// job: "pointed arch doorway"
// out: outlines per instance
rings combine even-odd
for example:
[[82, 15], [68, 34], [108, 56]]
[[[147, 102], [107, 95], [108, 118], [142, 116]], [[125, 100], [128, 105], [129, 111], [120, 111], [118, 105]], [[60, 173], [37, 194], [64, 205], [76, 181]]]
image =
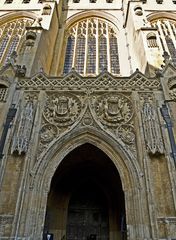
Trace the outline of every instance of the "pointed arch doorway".
[[125, 209], [124, 195], [119, 174], [114, 164], [106, 154], [98, 148], [90, 144], [86, 143], [78, 147], [72, 151], [66, 156], [57, 169], [53, 177], [51, 184], [50, 192], [48, 196], [46, 215], [44, 233], [44, 239], [46, 239], [46, 233], [53, 234], [53, 239], [56, 240], [126, 240]]

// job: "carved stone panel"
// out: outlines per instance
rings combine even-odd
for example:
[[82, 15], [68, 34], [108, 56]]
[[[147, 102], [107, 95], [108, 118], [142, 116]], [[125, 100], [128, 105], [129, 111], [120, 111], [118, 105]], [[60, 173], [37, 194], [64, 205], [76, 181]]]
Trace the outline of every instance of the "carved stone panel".
[[97, 119], [102, 125], [105, 131], [107, 130], [112, 134], [113, 134], [116, 140], [120, 139], [126, 145], [128, 149], [130, 149], [134, 156], [136, 154], [135, 135], [133, 117], [134, 114], [133, 107], [130, 94], [126, 95], [119, 93], [115, 93], [111, 92], [113, 93], [108, 93], [98, 96], [94, 96], [94, 107], [95, 115]]
[[26, 94], [23, 100], [19, 105], [18, 114], [16, 124], [16, 129], [15, 129], [12, 141], [11, 149], [11, 153], [17, 152], [19, 154], [26, 153], [28, 149], [29, 143], [31, 136], [31, 131], [32, 131], [35, 114], [36, 108], [36, 104], [37, 98], [38, 98], [36, 93], [29, 93], [27, 94]]
[[52, 141], [68, 131], [76, 124], [79, 118], [81, 111], [84, 107], [84, 98], [83, 94], [80, 96], [75, 95], [77, 94], [73, 94], [65, 92], [55, 92], [51, 91], [46, 93], [46, 100], [42, 116], [42, 126], [40, 130], [40, 135], [38, 152], [38, 156], [45, 150]]
[[155, 105], [154, 100], [152, 94], [142, 94], [140, 100], [141, 98], [142, 108], [141, 113], [142, 117], [143, 127], [145, 142], [147, 151], [150, 153], [154, 154], [158, 153], [163, 154], [164, 150], [163, 140], [162, 138], [161, 131], [159, 123], [159, 121]]
[[43, 115], [46, 121], [57, 126], [62, 126], [60, 127], [72, 125], [81, 111], [80, 107], [81, 105], [80, 100], [73, 95], [69, 94], [65, 95], [65, 94], [54, 93], [56, 94], [48, 95], [47, 96], [46, 106], [44, 110]]
[[119, 125], [127, 123], [131, 120], [133, 115], [133, 111], [131, 102], [128, 97], [125, 96], [120, 94], [106, 94], [102, 96], [97, 98], [96, 105], [96, 109], [97, 115], [99, 119], [102, 123], [103, 124], [111, 127], [115, 127]]

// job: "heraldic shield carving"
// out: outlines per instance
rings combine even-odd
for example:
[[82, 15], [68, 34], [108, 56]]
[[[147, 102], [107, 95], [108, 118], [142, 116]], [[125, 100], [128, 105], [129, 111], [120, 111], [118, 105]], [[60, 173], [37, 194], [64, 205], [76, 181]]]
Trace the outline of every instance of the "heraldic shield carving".
[[133, 116], [133, 111], [131, 102], [129, 98], [123, 95], [119, 94], [114, 94], [108, 95], [110, 94], [105, 94], [97, 99], [95, 108], [99, 119], [102, 123], [109, 126], [113, 126], [115, 127], [123, 123], [124, 124], [130, 122]]
[[47, 97], [46, 106], [44, 110], [43, 115], [46, 121], [50, 123], [54, 124], [58, 126], [67, 126], [72, 124], [76, 119], [81, 110], [81, 103], [79, 99], [73, 95], [70, 94], [64, 95], [56, 93], [55, 94], [49, 95]]

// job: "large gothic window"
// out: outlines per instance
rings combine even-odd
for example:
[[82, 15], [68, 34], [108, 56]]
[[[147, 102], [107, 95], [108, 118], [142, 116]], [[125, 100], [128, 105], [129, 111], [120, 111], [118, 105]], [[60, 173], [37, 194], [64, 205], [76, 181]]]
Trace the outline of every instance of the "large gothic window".
[[20, 18], [4, 24], [0, 26], [0, 65], [7, 63], [9, 58], [13, 52], [14, 51], [18, 51], [19, 45], [20, 47], [20, 42], [25, 33], [26, 29], [26, 26], [28, 26], [32, 24], [33, 20], [25, 18]]
[[176, 65], [176, 22], [172, 20], [168, 19], [160, 19], [153, 21], [152, 24], [155, 27], [157, 27], [161, 44], [163, 51], [167, 51], [171, 58], [174, 65]]
[[119, 61], [117, 39], [117, 35], [115, 30], [113, 26], [108, 22], [104, 20], [99, 18], [92, 17], [80, 21], [75, 24], [68, 29], [67, 36], [67, 40], [65, 53], [64, 74], [68, 73], [74, 67], [76, 71], [84, 76], [89, 75], [97, 75], [103, 71], [107, 70], [113, 74], [120, 74]]

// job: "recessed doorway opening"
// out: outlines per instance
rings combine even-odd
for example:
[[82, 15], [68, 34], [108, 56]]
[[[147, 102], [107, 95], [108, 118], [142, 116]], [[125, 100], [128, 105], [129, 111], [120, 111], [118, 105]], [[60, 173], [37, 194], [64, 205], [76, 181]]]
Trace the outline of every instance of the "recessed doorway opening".
[[116, 167], [109, 157], [100, 149], [90, 144], [86, 143], [78, 147], [69, 153], [62, 161], [58, 167], [53, 177], [47, 203], [45, 224], [44, 231], [44, 239], [47, 239], [47, 234], [51, 236], [54, 240], [126, 240], [125, 207], [124, 195], [120, 178], [120, 177]]

